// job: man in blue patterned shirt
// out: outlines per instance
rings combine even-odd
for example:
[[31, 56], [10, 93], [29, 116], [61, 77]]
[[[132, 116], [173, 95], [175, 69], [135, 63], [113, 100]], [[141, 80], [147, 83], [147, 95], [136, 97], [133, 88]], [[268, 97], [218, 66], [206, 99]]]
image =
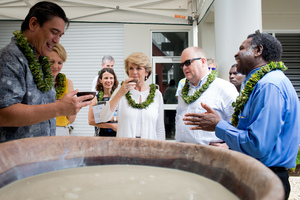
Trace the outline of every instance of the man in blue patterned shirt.
[[49, 2], [39, 2], [32, 7], [22, 24], [21, 28], [21, 32], [14, 32], [15, 36], [7, 46], [0, 50], [0, 142], [30, 137], [55, 135], [55, 117], [63, 115], [74, 115], [83, 107], [89, 105], [91, 101], [82, 102], [85, 100], [91, 98], [91, 96], [73, 97], [77, 94], [78, 90], [65, 95], [61, 100], [55, 101], [56, 94], [53, 85], [53, 79], [50, 68], [51, 66], [44, 57], [49, 55], [53, 46], [58, 43], [66, 28], [69, 24], [69, 21], [61, 7], [56, 4]]

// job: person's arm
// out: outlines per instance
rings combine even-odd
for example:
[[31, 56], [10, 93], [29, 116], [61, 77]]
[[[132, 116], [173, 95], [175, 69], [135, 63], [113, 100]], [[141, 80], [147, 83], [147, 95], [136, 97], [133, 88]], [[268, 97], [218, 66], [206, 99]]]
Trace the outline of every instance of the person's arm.
[[108, 121], [113, 115], [113, 114], [117, 107], [122, 97], [126, 95], [125, 94], [136, 86], [136, 83], [134, 82], [128, 82], [134, 78], [128, 78], [130, 79], [125, 80], [123, 84], [118, 88], [116, 89], [111, 97], [109, 102], [104, 106], [100, 113], [100, 120], [103, 121]]
[[190, 129], [196, 130], [198, 129], [210, 131], [215, 131], [216, 136], [224, 140], [230, 149], [238, 151], [259, 159], [267, 155], [273, 148], [279, 138], [282, 124], [282, 116], [284, 116], [284, 110], [283, 105], [285, 105], [284, 100], [281, 93], [276, 86], [273, 85], [260, 89], [259, 93], [256, 93], [255, 96], [247, 110], [247, 116], [240, 118], [239, 127], [244, 127], [238, 129], [227, 122], [223, 120], [220, 120], [217, 113], [204, 104], [202, 106], [208, 111], [202, 114], [194, 113], [186, 113], [185, 124], [196, 125]]
[[[74, 90], [73, 82], [69, 79], [67, 79], [68, 83], [68, 90], [69, 92], [73, 92]], [[68, 119], [70, 124], [71, 124], [75, 121], [76, 117], [76, 115], [69, 115], [71, 116], [67, 116], [67, 120]]]
[[[284, 98], [281, 93], [275, 85], [270, 84], [262, 88], [256, 92], [255, 97], [257, 98], [253, 98], [250, 106], [245, 104], [250, 107], [245, 108], [248, 114], [246, 116], [239, 118], [240, 121], [238, 125], [239, 129], [227, 123], [220, 122], [216, 128], [216, 135], [226, 141], [226, 142], [231, 149], [239, 151], [251, 156], [259, 159], [265, 157], [268, 153], [272, 151], [280, 138], [279, 136], [284, 122], [283, 116], [286, 111]], [[239, 127], [244, 127], [243, 129]]]
[[90, 99], [93, 95], [89, 95], [78, 97], [73, 96], [77, 94], [78, 90], [71, 92], [64, 95], [61, 100], [57, 101], [54, 103], [43, 104], [37, 105], [30, 105], [19, 103], [0, 109], [0, 127], [19, 127], [26, 126], [38, 123], [60, 116], [64, 116], [73, 115], [77, 114], [82, 107], [89, 105], [92, 101], [82, 102], [85, 100]]

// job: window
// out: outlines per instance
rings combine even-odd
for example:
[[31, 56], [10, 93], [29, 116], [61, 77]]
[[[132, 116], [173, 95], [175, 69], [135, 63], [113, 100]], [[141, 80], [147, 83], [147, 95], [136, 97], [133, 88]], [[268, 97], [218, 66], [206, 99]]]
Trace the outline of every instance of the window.
[[152, 56], [180, 56], [182, 51], [187, 47], [188, 47], [188, 32], [153, 32], [152, 35]]
[[299, 100], [300, 98], [300, 33], [274, 33], [275, 37], [281, 42], [283, 50], [282, 59], [282, 60], [288, 68], [289, 69], [284, 72], [291, 81], [298, 95]]

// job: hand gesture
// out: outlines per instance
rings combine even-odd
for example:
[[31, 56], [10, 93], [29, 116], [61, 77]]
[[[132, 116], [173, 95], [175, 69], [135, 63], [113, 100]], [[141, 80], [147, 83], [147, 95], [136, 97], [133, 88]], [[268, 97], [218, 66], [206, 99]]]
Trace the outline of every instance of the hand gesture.
[[194, 125], [196, 126], [189, 128], [192, 130], [199, 130], [210, 131], [214, 131], [216, 126], [221, 120], [221, 119], [217, 112], [211, 108], [207, 105], [203, 103], [201, 103], [201, 106], [208, 112], [202, 113], [187, 113], [183, 119], [184, 120], [186, 125]]

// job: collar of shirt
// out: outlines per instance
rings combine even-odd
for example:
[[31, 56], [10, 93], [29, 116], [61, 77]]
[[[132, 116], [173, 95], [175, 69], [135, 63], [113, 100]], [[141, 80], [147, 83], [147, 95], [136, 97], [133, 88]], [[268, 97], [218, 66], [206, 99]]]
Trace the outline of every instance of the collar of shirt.
[[206, 82], [207, 78], [210, 73], [207, 74], [201, 79], [197, 85], [198, 86], [194, 86], [193, 84], [190, 83], [192, 82], [188, 82], [188, 83], [191, 88], [198, 89]]
[[241, 87], [240, 91], [242, 91], [244, 88], [247, 82], [256, 71], [260, 69], [260, 67], [258, 68], [256, 68], [251, 71], [250, 72], [244, 79], [241, 85]]

